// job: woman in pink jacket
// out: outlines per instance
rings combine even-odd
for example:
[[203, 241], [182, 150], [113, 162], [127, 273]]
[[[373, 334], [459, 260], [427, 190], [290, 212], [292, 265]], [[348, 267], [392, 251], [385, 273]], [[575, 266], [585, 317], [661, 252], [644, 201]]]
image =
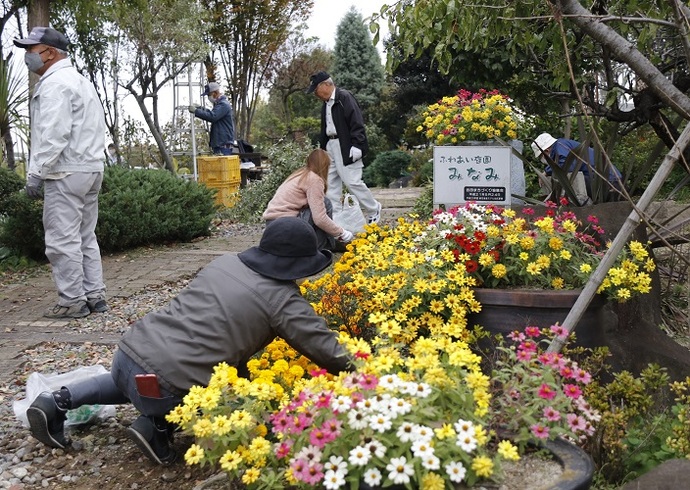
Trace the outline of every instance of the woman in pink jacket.
[[330, 163], [330, 159], [326, 151], [317, 148], [311, 152], [307, 158], [305, 167], [299, 169], [291, 174], [280, 186], [269, 203], [263, 217], [267, 222], [284, 217], [298, 217], [306, 221], [313, 226], [317, 236], [319, 249], [328, 249], [333, 250], [335, 246], [334, 238], [345, 243], [352, 240], [354, 234], [335, 223], [332, 219], [332, 206], [329, 199], [325, 198]]

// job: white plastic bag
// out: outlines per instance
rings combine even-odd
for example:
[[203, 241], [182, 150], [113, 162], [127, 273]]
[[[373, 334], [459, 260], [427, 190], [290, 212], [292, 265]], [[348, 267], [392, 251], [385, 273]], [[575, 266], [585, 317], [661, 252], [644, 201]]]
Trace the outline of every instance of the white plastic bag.
[[333, 221], [343, 228], [355, 234], [363, 231], [366, 224], [366, 221], [357, 199], [352, 194], [346, 193], [341, 207], [335, 208], [334, 206], [333, 215]]
[[[47, 375], [39, 373], [32, 373], [27, 380], [26, 387], [26, 398], [13, 402], [13, 408], [15, 415], [25, 427], [29, 426], [26, 414], [27, 410], [39, 394], [46, 391], [51, 392], [71, 383], [108, 372], [101, 364], [92, 366], [82, 367], [66, 373], [57, 375]], [[68, 410], [65, 426], [86, 424], [116, 416], [115, 406], [104, 405], [85, 405], [75, 410]]]

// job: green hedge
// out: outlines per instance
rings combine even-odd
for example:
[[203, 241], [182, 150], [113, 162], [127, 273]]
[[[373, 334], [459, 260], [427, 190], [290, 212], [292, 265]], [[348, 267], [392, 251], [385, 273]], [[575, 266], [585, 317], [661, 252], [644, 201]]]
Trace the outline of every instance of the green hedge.
[[[145, 245], [177, 241], [188, 241], [196, 237], [209, 234], [211, 222], [218, 210], [214, 200], [214, 192], [203, 185], [181, 179], [164, 170], [132, 170], [116, 167], [108, 167], [105, 172], [103, 184], [99, 198], [99, 217], [96, 232], [102, 252], [112, 252]], [[15, 192], [8, 197], [6, 204], [6, 216], [0, 228], [0, 243], [22, 255], [38, 259], [44, 259], [44, 245], [42, 221], [42, 201], [30, 201], [23, 192]]]

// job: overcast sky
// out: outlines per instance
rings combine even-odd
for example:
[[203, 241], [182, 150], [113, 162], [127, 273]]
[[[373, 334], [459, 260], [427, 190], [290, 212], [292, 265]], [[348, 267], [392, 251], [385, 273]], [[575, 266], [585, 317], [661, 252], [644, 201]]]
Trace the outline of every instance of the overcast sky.
[[[319, 38], [321, 44], [328, 48], [334, 48], [336, 30], [339, 23], [352, 6], [360, 13], [365, 20], [375, 12], [379, 12], [381, 6], [385, 4], [391, 5], [395, 3], [395, 0], [314, 0], [314, 6], [311, 17], [307, 22], [308, 28], [306, 35], [308, 37], [314, 36]], [[382, 61], [385, 61], [381, 41], [379, 41], [378, 49], [382, 54]], [[380, 39], [383, 39], [387, 33], [387, 29], [384, 29], [381, 34]], [[385, 22], [382, 26], [385, 28]]]

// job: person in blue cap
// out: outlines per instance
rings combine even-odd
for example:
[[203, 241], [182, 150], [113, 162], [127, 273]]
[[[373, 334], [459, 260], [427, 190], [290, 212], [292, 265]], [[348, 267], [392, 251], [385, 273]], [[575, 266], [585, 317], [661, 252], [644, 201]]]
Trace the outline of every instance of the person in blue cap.
[[235, 146], [235, 129], [232, 106], [226, 96], [222, 93], [220, 84], [216, 82], [211, 82], [206, 85], [202, 96], [207, 96], [212, 108], [208, 109], [195, 104], [191, 104], [188, 109], [194, 116], [211, 123], [209, 142], [209, 146], [214, 154], [223, 155], [233, 155]]

